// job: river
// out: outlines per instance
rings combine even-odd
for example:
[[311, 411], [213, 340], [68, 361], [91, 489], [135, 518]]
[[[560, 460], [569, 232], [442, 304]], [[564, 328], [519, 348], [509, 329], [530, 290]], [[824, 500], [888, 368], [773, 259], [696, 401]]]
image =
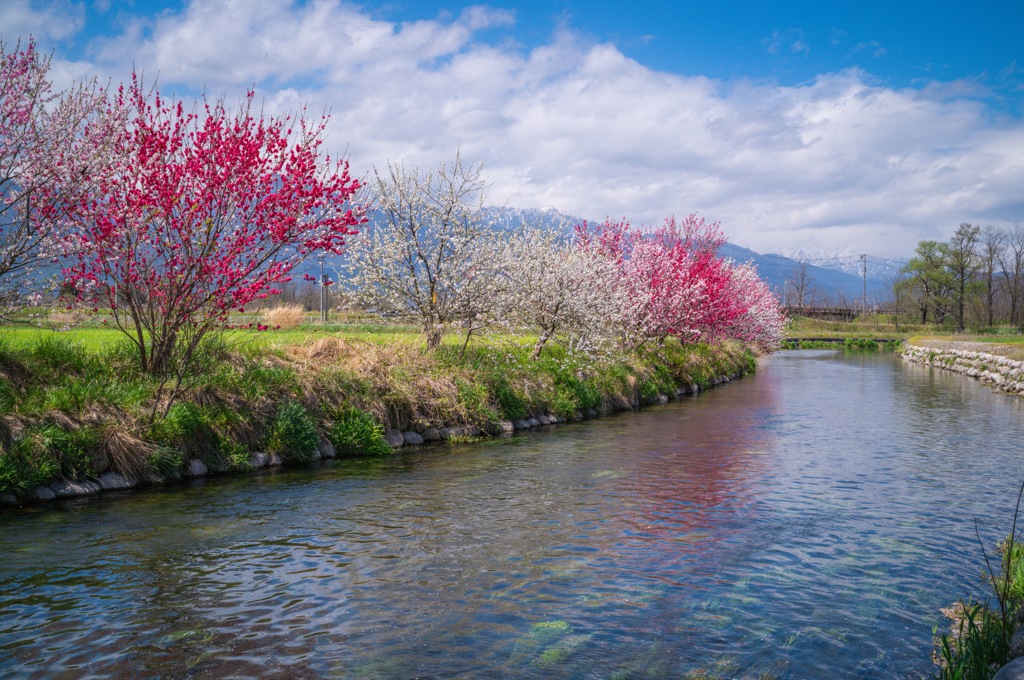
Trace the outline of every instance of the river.
[[929, 675], [933, 625], [945, 625], [938, 610], [964, 595], [985, 596], [975, 522], [988, 550], [1009, 530], [1021, 476], [1022, 402], [959, 376], [903, 363], [891, 354], [797, 350], [765, 359], [757, 374], [666, 406], [484, 442], [403, 451], [382, 459], [332, 461], [317, 467], [220, 478], [135, 493], [113, 494], [0, 513], [0, 677], [564, 678], [911, 678]]

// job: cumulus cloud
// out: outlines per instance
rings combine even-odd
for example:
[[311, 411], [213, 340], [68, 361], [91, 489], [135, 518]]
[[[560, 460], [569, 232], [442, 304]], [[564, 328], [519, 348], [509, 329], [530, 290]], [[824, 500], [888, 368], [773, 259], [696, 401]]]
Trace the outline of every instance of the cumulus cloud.
[[58, 40], [66, 38], [80, 30], [84, 24], [85, 13], [83, 4], [64, 1], [53, 2], [44, 7], [36, 7], [27, 0], [5, 0], [0, 6], [0, 33], [5, 41], [16, 41], [19, 36], [24, 37], [31, 35], [38, 39], [48, 38]]
[[[501, 31], [515, 19], [509, 12], [478, 7], [453, 17], [402, 23], [383, 21], [354, 6], [332, 0], [306, 2], [193, 0], [184, 10], [124, 22], [121, 35], [92, 42], [86, 53], [98, 75], [125, 78], [134, 64], [149, 75], [159, 73], [161, 89], [237, 93], [254, 83], [270, 111], [330, 108], [332, 146], [347, 153], [357, 174], [392, 159], [428, 166], [451, 160], [458, 147], [466, 160], [485, 160], [494, 202], [520, 207], [553, 207], [587, 218], [622, 217], [648, 224], [696, 210], [721, 222], [732, 242], [762, 251], [849, 247], [878, 255], [906, 255], [922, 238], [945, 238], [962, 221], [1001, 224], [1024, 220], [1024, 126], [1019, 119], [998, 118], [984, 105], [983, 92], [970, 83], [932, 83], [906, 90], [880, 87], [867, 72], [854, 69], [825, 74], [799, 86], [743, 81], [727, 82], [655, 71], [627, 58], [615, 45], [592, 42], [562, 27], [543, 45], [526, 50]], [[806, 49], [799, 33], [779, 34], [777, 50]]]

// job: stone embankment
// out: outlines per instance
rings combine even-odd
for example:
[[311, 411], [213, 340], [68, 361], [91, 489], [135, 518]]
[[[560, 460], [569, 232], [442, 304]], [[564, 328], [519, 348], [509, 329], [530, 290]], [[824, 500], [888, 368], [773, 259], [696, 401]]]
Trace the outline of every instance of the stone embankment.
[[996, 389], [1013, 394], [1024, 394], [1024, 361], [1015, 360], [1001, 355], [980, 350], [985, 346], [979, 343], [957, 345], [949, 342], [947, 347], [907, 345], [901, 352], [902, 358], [911, 362], [948, 370], [978, 379]]

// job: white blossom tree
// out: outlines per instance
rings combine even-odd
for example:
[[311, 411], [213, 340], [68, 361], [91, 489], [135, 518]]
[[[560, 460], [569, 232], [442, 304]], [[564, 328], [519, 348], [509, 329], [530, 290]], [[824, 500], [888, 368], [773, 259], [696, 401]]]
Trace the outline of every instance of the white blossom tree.
[[55, 92], [49, 79], [50, 57], [39, 52], [30, 39], [22, 50], [20, 42], [13, 47], [0, 42], [0, 314], [8, 318], [31, 304], [36, 304], [57, 284], [60, 258], [74, 242], [70, 237], [66, 210], [73, 202], [70, 198], [88, 190], [103, 170], [94, 164], [103, 160], [101, 155], [74, 152], [85, 126], [100, 110], [104, 95], [94, 82], [84, 83], [61, 92]]
[[595, 346], [609, 336], [615, 319], [620, 317], [625, 304], [618, 268], [610, 259], [598, 252], [579, 248], [560, 230], [528, 229], [512, 236], [506, 241], [499, 260], [504, 284], [498, 290], [502, 295], [500, 308], [503, 319], [508, 325], [531, 328], [539, 333], [531, 354], [533, 359], [538, 359], [547, 342], [557, 337], [565, 337], [571, 346]]
[[370, 181], [370, 219], [359, 239], [353, 241], [342, 267], [342, 278], [366, 306], [415, 318], [423, 329], [429, 350], [437, 347], [446, 333], [458, 325], [468, 336], [488, 322], [498, 296], [493, 292], [498, 280], [495, 269], [499, 240], [494, 230], [496, 213], [484, 208], [485, 181], [482, 177], [482, 164], [466, 167], [458, 153], [453, 163], [440, 165], [435, 171], [423, 172], [417, 168], [389, 162], [384, 173], [376, 168]]

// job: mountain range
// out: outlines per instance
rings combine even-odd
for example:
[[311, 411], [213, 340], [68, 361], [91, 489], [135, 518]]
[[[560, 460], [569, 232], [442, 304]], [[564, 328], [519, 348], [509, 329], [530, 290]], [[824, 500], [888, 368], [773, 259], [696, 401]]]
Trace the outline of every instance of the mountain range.
[[[880, 258], [868, 255], [866, 259], [867, 275], [863, 272], [863, 260], [859, 255], [847, 256], [812, 255], [802, 252], [788, 256], [774, 253], [762, 254], [738, 245], [727, 243], [718, 250], [722, 256], [741, 263], [752, 262], [762, 279], [785, 301], [787, 297], [792, 297], [793, 284], [804, 264], [805, 303], [816, 305], [853, 305], [862, 301], [866, 295], [868, 305], [883, 303], [891, 298], [892, 285], [907, 260], [896, 258]], [[523, 209], [503, 207], [492, 209], [495, 222], [503, 229], [514, 230], [526, 227], [561, 230], [570, 233], [574, 226], [583, 223], [585, 219], [552, 209]]]
[[[892, 284], [907, 260], [867, 257], [867, 277], [863, 271], [863, 262], [860, 256], [810, 255], [804, 252], [786, 255], [772, 253], [762, 254], [735, 244], [727, 243], [718, 250], [722, 256], [740, 263], [752, 262], [762, 278], [778, 294], [785, 304], [792, 302], [794, 284], [803, 265], [805, 304], [812, 306], [852, 306], [860, 303], [866, 295], [868, 305], [880, 304], [891, 299]], [[559, 231], [570, 237], [576, 225], [584, 224], [585, 219], [553, 209], [528, 209], [501, 207], [487, 209], [492, 222], [501, 230], [514, 231], [524, 228], [532, 228]], [[318, 276], [318, 263], [314, 260], [303, 264], [294, 272], [298, 276], [305, 274]], [[336, 268], [328, 264], [330, 273], [336, 277]]]

